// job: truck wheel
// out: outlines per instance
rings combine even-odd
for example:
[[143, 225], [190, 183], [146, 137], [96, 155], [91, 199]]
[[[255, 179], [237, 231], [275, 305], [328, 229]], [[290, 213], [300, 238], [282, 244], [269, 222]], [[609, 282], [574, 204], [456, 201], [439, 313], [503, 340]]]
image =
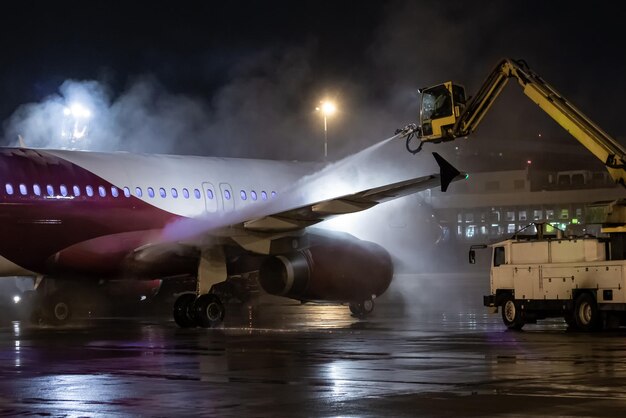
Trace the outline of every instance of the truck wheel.
[[574, 305], [574, 318], [577, 328], [583, 331], [587, 332], [599, 330], [601, 326], [600, 315], [595, 298], [589, 293], [582, 293], [577, 298]]
[[519, 305], [517, 304], [512, 296], [507, 296], [504, 301], [502, 305], [502, 318], [504, 323], [507, 328], [516, 330], [520, 330], [524, 325], [524, 319], [523, 312], [519, 309]]

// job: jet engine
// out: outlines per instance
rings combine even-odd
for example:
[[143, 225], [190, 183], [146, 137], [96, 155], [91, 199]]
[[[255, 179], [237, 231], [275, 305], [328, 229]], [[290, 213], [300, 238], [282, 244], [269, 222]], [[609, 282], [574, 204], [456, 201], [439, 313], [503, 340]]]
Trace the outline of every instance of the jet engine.
[[259, 283], [267, 293], [305, 301], [323, 301], [344, 302], [369, 300], [380, 295], [389, 287], [393, 274], [393, 265], [390, 255], [384, 248], [372, 242], [360, 240], [347, 234], [342, 238], [323, 236], [314, 237], [307, 248], [288, 253], [272, 256], [265, 260], [259, 271]]

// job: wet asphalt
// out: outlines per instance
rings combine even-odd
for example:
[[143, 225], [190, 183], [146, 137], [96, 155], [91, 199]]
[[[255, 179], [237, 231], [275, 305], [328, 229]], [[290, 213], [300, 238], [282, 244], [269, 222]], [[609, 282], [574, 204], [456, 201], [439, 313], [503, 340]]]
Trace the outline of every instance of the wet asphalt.
[[65, 328], [34, 326], [18, 321], [0, 321], [0, 416], [124, 417], [129, 416], [301, 417], [534, 416], [623, 416], [626, 405], [626, 330], [586, 334], [567, 331], [564, 321], [552, 320], [526, 326], [522, 332], [506, 331], [498, 315], [487, 314], [474, 294], [482, 291], [469, 285], [465, 296], [472, 296], [473, 303], [458, 302], [469, 298], [449, 299], [444, 304], [440, 293], [428, 300], [416, 297], [400, 302], [397, 291], [379, 300], [374, 315], [366, 319], [352, 318], [347, 307], [298, 303], [285, 300], [264, 301], [257, 307], [231, 306], [223, 326], [213, 329], [179, 329], [169, 317], [111, 318], [82, 319]]

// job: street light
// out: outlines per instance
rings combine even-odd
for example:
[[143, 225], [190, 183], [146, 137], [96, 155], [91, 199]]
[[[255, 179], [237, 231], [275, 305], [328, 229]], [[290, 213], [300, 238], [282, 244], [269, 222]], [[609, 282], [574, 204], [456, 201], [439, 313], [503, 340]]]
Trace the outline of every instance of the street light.
[[86, 107], [79, 103], [74, 103], [63, 109], [64, 117], [63, 125], [61, 134], [64, 141], [66, 141], [73, 146], [79, 141], [85, 145], [84, 143], [88, 134], [88, 130], [89, 120], [92, 115], [91, 111]]
[[333, 115], [336, 111], [336, 105], [332, 101], [326, 100], [320, 101], [320, 106], [316, 107], [316, 111], [320, 111], [323, 116], [324, 124], [324, 159], [327, 159], [327, 152], [328, 148], [327, 145], [328, 141], [327, 118]]

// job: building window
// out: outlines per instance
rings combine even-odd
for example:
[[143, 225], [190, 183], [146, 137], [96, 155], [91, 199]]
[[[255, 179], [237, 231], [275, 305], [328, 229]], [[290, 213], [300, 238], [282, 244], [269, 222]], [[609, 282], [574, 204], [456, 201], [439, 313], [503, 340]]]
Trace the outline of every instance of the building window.
[[506, 214], [506, 220], [509, 221], [515, 221], [515, 212], [513, 211], [507, 211]]
[[493, 210], [490, 215], [490, 218], [491, 222], [499, 222], [500, 220], [500, 212], [495, 210]]
[[553, 220], [554, 218], [554, 210], [552, 209], [547, 209], [546, 212], [546, 220]]
[[541, 220], [543, 216], [542, 210], [538, 210], [536, 208], [533, 212], [533, 220]]
[[495, 180], [496, 181], [487, 181], [485, 185], [485, 190], [488, 191], [495, 191], [500, 189], [500, 185], [499, 181]]
[[468, 225], [465, 232], [465, 237], [469, 239], [473, 238], [475, 236], [476, 226], [474, 225]]
[[458, 212], [460, 213], [457, 213], [457, 222], [460, 223], [463, 221], [463, 217], [462, 213]]
[[569, 219], [569, 210], [567, 209], [562, 209], [560, 213], [560, 219]]
[[514, 180], [514, 189], [517, 190], [524, 189], [525, 187], [525, 180], [521, 179], [516, 179], [518, 180]]
[[515, 224], [508, 224], [507, 227], [507, 233], [512, 234], [516, 232], [516, 228]]
[[527, 213], [524, 209], [523, 211], [519, 211], [519, 218], [517, 218], [521, 221], [526, 221], [527, 219]]
[[465, 222], [474, 222], [474, 214], [471, 212], [465, 214]]
[[505, 248], [503, 247], [495, 247], [494, 250], [494, 266], [497, 266], [496, 267], [505, 263]]
[[483, 225], [482, 227], [481, 225], [480, 232], [482, 236], [487, 235], [488, 231], [487, 230], [487, 226]]

